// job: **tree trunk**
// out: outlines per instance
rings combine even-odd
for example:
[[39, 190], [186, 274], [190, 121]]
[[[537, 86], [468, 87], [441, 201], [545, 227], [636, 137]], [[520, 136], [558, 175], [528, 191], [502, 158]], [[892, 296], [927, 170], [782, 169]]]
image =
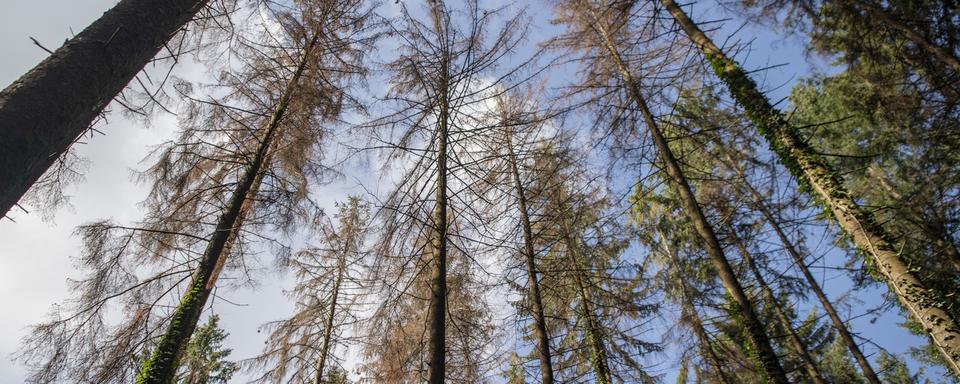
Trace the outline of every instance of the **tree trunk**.
[[776, 110], [739, 65], [724, 54], [697, 26], [673, 0], [660, 0], [696, 46], [701, 50], [719, 78], [726, 83], [733, 97], [743, 108], [785, 166], [804, 186], [809, 188], [833, 216], [855, 245], [865, 253], [872, 256], [872, 266], [889, 284], [896, 296], [929, 335], [955, 373], [960, 374], [960, 328], [953, 316], [941, 308], [943, 303], [942, 294], [928, 289], [900, 256], [885, 230], [878, 225], [869, 214], [859, 206], [842, 185], [841, 177], [812, 149], [795, 128], [790, 126], [783, 114]]
[[573, 238], [574, 233], [568, 225], [564, 224], [563, 233], [564, 242], [567, 248], [567, 254], [575, 271], [575, 281], [581, 301], [581, 316], [584, 320], [587, 328], [586, 333], [592, 356], [591, 360], [596, 376], [596, 384], [611, 384], [612, 380], [606, 348], [604, 344], [604, 335], [598, 322], [594, 309], [591, 305], [590, 298], [586, 285], [587, 278], [584, 267], [581, 263], [582, 257], [579, 245]]
[[123, 0], [40, 63], [6, 88], [0, 94], [0, 164], [0, 217], [4, 216], [45, 172], [91, 124], [106, 106], [166, 43], [179, 30], [206, 4], [209, 0]]
[[751, 272], [760, 288], [762, 294], [773, 310], [774, 314], [781, 326], [787, 334], [788, 342], [790, 346], [801, 360], [804, 370], [811, 382], [817, 384], [826, 384], [816, 363], [810, 354], [806, 344], [799, 336], [794, 329], [790, 319], [785, 312], [780, 302], [766, 281], [753, 259], [743, 240], [739, 236], [729, 221], [726, 224], [731, 240], [740, 252], [747, 267]]
[[524, 241], [524, 245], [522, 251], [525, 257], [528, 281], [529, 297], [531, 304], [531, 310], [534, 321], [535, 336], [537, 340], [536, 348], [540, 362], [541, 379], [543, 384], [552, 384], [554, 379], [548, 332], [546, 328], [544, 312], [537, 276], [537, 271], [531, 224], [529, 220], [526, 196], [521, 180], [516, 157], [512, 143], [512, 132], [507, 132], [506, 139], [509, 163], [516, 193], [520, 218]]
[[751, 342], [756, 349], [757, 356], [768, 378], [777, 384], [785, 384], [789, 383], [761, 322], [755, 312], [752, 304], [742, 288], [717, 238], [713, 228], [706, 218], [684, 174], [661, 132], [641, 92], [640, 85], [626, 66], [612, 40], [601, 21], [593, 17], [595, 30], [604, 43], [607, 50], [627, 87], [627, 91], [639, 110], [662, 160], [668, 175], [674, 183], [681, 198], [681, 202], [705, 248], [714, 267], [717, 271], [724, 287], [734, 300], [739, 308], [732, 309], [741, 315]]
[[[435, 220], [434, 258], [432, 262], [432, 275], [430, 279], [431, 293], [428, 326], [429, 333], [428, 356], [428, 379], [430, 384], [443, 384], [445, 379], [445, 360], [446, 352], [445, 345], [445, 320], [447, 301], [446, 268], [448, 224], [447, 219], [447, 155], [449, 104], [448, 96], [449, 76], [449, 53], [444, 46], [445, 51], [441, 53], [440, 83], [438, 87], [438, 119], [436, 136], [437, 140], [437, 169]], [[436, 32], [439, 36], [444, 36], [443, 5], [439, 0], [428, 0]]]
[[840, 2], [855, 9], [860, 8], [866, 13], [866, 17], [873, 19], [899, 32], [908, 40], [912, 42], [925, 51], [930, 54], [943, 64], [950, 67], [959, 74], [960, 72], [960, 60], [950, 51], [932, 42], [903, 22], [892, 17], [887, 11], [868, 2], [855, 0], [842, 0]]
[[[814, 276], [810, 271], [803, 257], [796, 248], [781, 226], [779, 221], [769, 209], [764, 198], [745, 178], [743, 185], [752, 197], [755, 208], [759, 211], [773, 230], [795, 264], [799, 269], [813, 292], [830, 318], [835, 329], [848, 348], [860, 367], [865, 378], [872, 384], [881, 384], [879, 378], [853, 337], [848, 328]], [[745, 176], [740, 168], [734, 168], [740, 177]]]
[[303, 57], [280, 99], [268, 124], [264, 135], [252, 161], [243, 176], [239, 181], [224, 212], [220, 216], [215, 230], [210, 239], [199, 264], [195, 270], [190, 288], [183, 296], [164, 334], [150, 357], [143, 364], [137, 378], [137, 384], [169, 384], [175, 376], [179, 361], [186, 345], [195, 328], [207, 299], [215, 286], [220, 271], [225, 264], [226, 256], [241, 225], [243, 217], [258, 188], [264, 171], [269, 162], [269, 151], [275, 135], [290, 102], [292, 93], [297, 85], [313, 49], [316, 45], [319, 37], [319, 33], [314, 35], [304, 51]]
[[[681, 317], [683, 321], [690, 325], [698, 342], [702, 355], [709, 360], [721, 382], [724, 384], [733, 384], [733, 381], [729, 378], [724, 370], [719, 357], [713, 349], [710, 339], [701, 319], [697, 313], [692, 301], [693, 294], [683, 275], [679, 273], [674, 280], [680, 285], [681, 291]], [[666, 236], [658, 230], [658, 234], [661, 239], [661, 246], [670, 259], [675, 268], [680, 268], [681, 263], [679, 258], [668, 245]]]
[[328, 311], [328, 315], [325, 321], [324, 333], [316, 375], [315, 384], [323, 384], [323, 375], [330, 347], [330, 342], [332, 337], [336, 310], [341, 284], [344, 277], [346, 266], [346, 258], [350, 251], [350, 242], [346, 242], [345, 248], [338, 261], [338, 273], [334, 283]]

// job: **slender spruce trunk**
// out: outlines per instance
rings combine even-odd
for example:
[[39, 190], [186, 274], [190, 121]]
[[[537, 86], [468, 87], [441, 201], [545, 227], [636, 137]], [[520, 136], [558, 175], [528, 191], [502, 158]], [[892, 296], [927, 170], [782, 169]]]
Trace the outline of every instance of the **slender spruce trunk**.
[[183, 296], [165, 332], [150, 357], [143, 364], [137, 378], [137, 384], [169, 384], [174, 380], [180, 359], [185, 347], [195, 328], [207, 299], [211, 293], [221, 270], [225, 264], [226, 258], [251, 202], [254, 198], [263, 174], [269, 163], [271, 145], [285, 113], [290, 103], [293, 91], [296, 87], [319, 37], [319, 33], [314, 35], [303, 52], [303, 57], [276, 106], [252, 161], [239, 181], [224, 212], [220, 216], [215, 230], [211, 237], [199, 264], [195, 270], [189, 290]]
[[589, 279], [586, 275], [585, 268], [582, 263], [583, 257], [579, 243], [573, 239], [574, 233], [565, 222], [563, 230], [563, 240], [567, 249], [567, 253], [575, 273], [574, 278], [581, 303], [581, 316], [585, 323], [587, 340], [591, 350], [591, 363], [595, 371], [597, 384], [612, 384], [612, 377], [608, 359], [607, 349], [604, 342], [604, 334], [597, 318], [595, 310], [591, 304], [591, 296], [586, 284]]
[[641, 92], [640, 84], [627, 67], [607, 30], [595, 16], [594, 28], [601, 39], [626, 85], [628, 93], [633, 100], [649, 130], [654, 143], [665, 166], [668, 175], [675, 185], [680, 196], [682, 204], [705, 248], [713, 265], [719, 276], [724, 287], [738, 306], [732, 310], [741, 317], [750, 340], [756, 351], [756, 356], [769, 380], [779, 384], [789, 383], [784, 371], [765, 331], [764, 326], [755, 312], [753, 305], [744, 291], [723, 251], [712, 226], [706, 218], [679, 164], [662, 133]]
[[333, 333], [334, 321], [342, 282], [344, 278], [346, 267], [346, 258], [350, 251], [350, 242], [347, 241], [343, 252], [338, 259], [338, 272], [332, 290], [332, 294], [330, 299], [327, 317], [325, 320], [324, 334], [319, 358], [317, 364], [317, 370], [315, 380], [315, 384], [322, 384], [324, 371], [330, 348], [331, 340]]
[[546, 327], [544, 312], [537, 274], [536, 260], [534, 251], [532, 230], [530, 222], [526, 196], [520, 176], [517, 158], [512, 143], [512, 132], [507, 132], [506, 139], [508, 159], [513, 182], [517, 198], [520, 219], [524, 242], [522, 251], [524, 255], [528, 280], [528, 292], [531, 305], [531, 310], [534, 321], [534, 331], [537, 342], [536, 347], [540, 363], [541, 379], [543, 384], [554, 384], [554, 378], [548, 331]]
[[942, 64], [948, 66], [958, 73], [960, 73], [960, 59], [951, 51], [929, 40], [924, 36], [916, 31], [908, 25], [892, 16], [888, 11], [866, 1], [852, 0], [842, 0], [839, 2], [851, 8], [863, 10], [867, 17], [886, 25], [900, 33], [907, 39], [937, 59]]
[[817, 384], [826, 384], [816, 362], [809, 352], [807, 345], [799, 336], [794, 329], [791, 321], [784, 310], [783, 305], [778, 299], [755, 263], [751, 254], [743, 240], [738, 234], [731, 223], [727, 220], [726, 225], [731, 240], [740, 252], [744, 262], [758, 284], [765, 299], [773, 310], [774, 315], [786, 334], [788, 343], [800, 359], [804, 370], [811, 382]]
[[[707, 358], [720, 380], [724, 384], [733, 384], [733, 382], [727, 375], [721, 363], [721, 360], [714, 350], [708, 334], [693, 304], [693, 299], [694, 294], [684, 278], [683, 274], [677, 274], [675, 278], [681, 289], [681, 316], [684, 321], [692, 327], [703, 357]], [[661, 247], [665, 253], [669, 256], [674, 268], [680, 268], [681, 264], [681, 260], [673, 250], [667, 243], [667, 237], [658, 228], [657, 233], [661, 240]]]
[[660, 0], [696, 47], [700, 49], [718, 77], [727, 85], [733, 97], [744, 109], [748, 116], [788, 170], [814, 194], [858, 248], [871, 257], [872, 266], [889, 285], [902, 304], [930, 337], [955, 373], [960, 374], [960, 328], [954, 316], [942, 309], [944, 302], [941, 293], [928, 289], [917, 275], [900, 256], [900, 247], [895, 246], [888, 233], [864, 210], [857, 203], [842, 184], [842, 178], [807, 142], [799, 133], [759, 90], [756, 84], [736, 62], [726, 56], [699, 28], [673, 0]]
[[168, 40], [194, 16], [209, 0], [123, 0], [36, 66], [0, 92], [0, 181], [0, 217], [4, 216], [28, 190], [89, 127], [106, 106], [147, 63], [155, 56]]
[[[449, 112], [449, 49], [446, 45], [445, 39], [441, 39], [440, 77], [438, 88], [438, 117], [436, 137], [437, 143], [437, 176], [435, 197], [436, 201], [434, 216], [436, 236], [434, 240], [434, 256], [430, 280], [431, 296], [429, 306], [428, 330], [429, 334], [428, 353], [428, 383], [433, 384], [443, 384], [445, 379], [446, 336], [445, 327], [447, 299], [447, 260], [448, 222], [447, 211], [447, 155]], [[435, 30], [438, 36], [445, 36], [443, 5], [439, 0], [428, 0], [433, 20]]]

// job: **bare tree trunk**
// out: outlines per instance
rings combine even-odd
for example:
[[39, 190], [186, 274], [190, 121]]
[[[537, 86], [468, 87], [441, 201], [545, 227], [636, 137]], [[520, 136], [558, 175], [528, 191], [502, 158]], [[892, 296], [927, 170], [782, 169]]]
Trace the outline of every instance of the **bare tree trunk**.
[[269, 162], [269, 151], [277, 130], [290, 102], [293, 91], [297, 85], [319, 37], [319, 33], [314, 35], [304, 51], [303, 57], [280, 99], [268, 124], [264, 135], [252, 161], [237, 185], [225, 210], [219, 218], [216, 228], [209, 241], [200, 263], [195, 270], [190, 288], [183, 296], [164, 334], [150, 357], [143, 364], [137, 378], [137, 384], [168, 384], [173, 380], [183, 351], [196, 326], [205, 304], [214, 287], [236, 234], [242, 224], [242, 219], [259, 186], [264, 171]]
[[345, 248], [338, 261], [338, 273], [332, 289], [332, 293], [329, 305], [328, 314], [325, 323], [324, 333], [320, 356], [318, 360], [318, 366], [315, 380], [315, 384], [322, 384], [326, 361], [329, 354], [330, 344], [333, 332], [334, 322], [341, 284], [344, 277], [346, 266], [346, 258], [350, 251], [350, 242], [346, 242]]
[[718, 77], [726, 83], [732, 95], [743, 108], [785, 166], [802, 184], [809, 187], [834, 217], [840, 226], [850, 237], [853, 243], [865, 253], [872, 256], [872, 265], [883, 277], [903, 305], [928, 334], [955, 373], [960, 374], [960, 327], [953, 316], [940, 307], [943, 302], [942, 293], [929, 290], [901, 257], [898, 250], [893, 244], [888, 233], [873, 220], [870, 214], [862, 209], [843, 187], [841, 178], [786, 120], [782, 113], [776, 110], [740, 66], [721, 51], [697, 26], [673, 0], [660, 0], [693, 43], [701, 50]]
[[0, 92], [0, 162], [0, 217], [4, 216], [45, 172], [91, 124], [106, 106], [181, 27], [185, 25], [208, 1], [204, 0], [171, 0], [159, 2], [151, 0], [123, 0], [31, 70]]
[[575, 271], [575, 281], [581, 301], [581, 312], [587, 328], [586, 333], [592, 356], [591, 362], [596, 374], [596, 383], [601, 384], [612, 384], [612, 379], [608, 359], [606, 346], [604, 344], [604, 335], [597, 320], [595, 310], [591, 305], [590, 296], [586, 284], [587, 277], [585, 273], [585, 269], [581, 262], [583, 256], [580, 251], [579, 244], [573, 238], [573, 232], [565, 222], [563, 228], [563, 237], [567, 250], [567, 254]]
[[[446, 273], [447, 239], [448, 228], [447, 217], [447, 156], [449, 105], [448, 95], [449, 79], [449, 51], [443, 41], [443, 50], [441, 60], [439, 92], [437, 99], [439, 112], [436, 136], [437, 142], [437, 166], [436, 203], [434, 215], [436, 235], [434, 242], [434, 257], [430, 282], [431, 292], [428, 326], [430, 337], [428, 347], [428, 379], [430, 384], [443, 384], [445, 379], [446, 335], [445, 328], [447, 297]], [[439, 0], [428, 0], [437, 36], [444, 36], [443, 5]]]
[[757, 356], [768, 378], [777, 384], [785, 384], [789, 382], [761, 322], [754, 311], [753, 305], [743, 290], [717, 238], [713, 228], [706, 218], [680, 166], [661, 131], [641, 92], [640, 85], [622, 59], [607, 30], [597, 18], [593, 17], [595, 31], [604, 42], [605, 46], [628, 89], [627, 90], [639, 110], [662, 160], [668, 175], [675, 184], [685, 211], [692, 222], [725, 288], [739, 307], [734, 309], [741, 315], [751, 342], [756, 349]]
[[550, 384], [554, 382], [553, 370], [548, 333], [546, 328], [544, 312], [537, 276], [535, 253], [533, 246], [533, 238], [531, 225], [529, 220], [526, 196], [522, 183], [517, 163], [517, 158], [512, 143], [512, 132], [507, 132], [506, 137], [509, 164], [516, 193], [524, 242], [523, 253], [525, 257], [528, 281], [528, 286], [531, 304], [531, 310], [534, 321], [535, 334], [537, 341], [536, 347], [540, 364], [542, 384]]
[[815, 361], [810, 354], [806, 344], [799, 336], [794, 329], [790, 319], [785, 312], [780, 302], [766, 281], [761, 272], [753, 260], [752, 256], [743, 241], [736, 232], [734, 228], [729, 221], [725, 223], [731, 239], [742, 255], [743, 260], [754, 277], [761, 290], [761, 292], [773, 310], [774, 314], [781, 326], [787, 334], [787, 338], [790, 346], [801, 360], [804, 370], [811, 382], [818, 384], [826, 384]]

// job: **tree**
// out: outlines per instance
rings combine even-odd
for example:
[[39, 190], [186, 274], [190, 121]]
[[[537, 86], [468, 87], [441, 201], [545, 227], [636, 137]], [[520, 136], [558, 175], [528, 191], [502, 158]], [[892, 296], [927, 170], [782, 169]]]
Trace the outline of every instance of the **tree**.
[[198, 328], [193, 334], [180, 363], [181, 369], [176, 381], [181, 384], [226, 384], [239, 368], [237, 363], [227, 360], [233, 350], [223, 348], [222, 343], [229, 334], [219, 327], [219, 315], [211, 315], [208, 319], [206, 324]]
[[728, 86], [729, 90], [770, 145], [786, 168], [811, 191], [832, 215], [857, 247], [872, 258], [874, 268], [890, 285], [891, 290], [931, 337], [955, 372], [960, 373], [960, 328], [953, 315], [942, 309], [942, 293], [929, 289], [910, 269], [899, 253], [889, 234], [873, 220], [870, 214], [858, 204], [842, 185], [842, 177], [835, 172], [786, 119], [780, 111], [776, 110], [739, 65], [723, 53], [697, 26], [676, 3], [670, 0], [662, 0], [661, 2], [695, 46], [700, 49], [717, 76]]
[[148, 0], [123, 0], [38, 65], [0, 92], [0, 136], [5, 137], [0, 144], [0, 179], [5, 180], [4, 185], [0, 190], [0, 216], [5, 216], [31, 186], [48, 170], [89, 127], [106, 106], [165, 45], [187, 23], [206, 6], [208, 0], [184, 0], [168, 1], [161, 4]]
[[370, 206], [358, 197], [352, 196], [347, 202], [337, 204], [336, 225], [328, 221], [320, 224], [320, 246], [296, 253], [289, 262], [295, 274], [297, 282], [291, 295], [296, 300], [297, 310], [290, 318], [266, 324], [265, 328], [271, 330], [262, 354], [254, 359], [248, 366], [248, 370], [259, 374], [258, 382], [323, 383], [336, 382], [335, 376], [341, 374], [334, 352], [337, 347], [346, 344], [341, 335], [345, 325], [356, 321], [358, 295], [354, 292], [362, 288], [364, 282], [359, 279], [357, 268], [366, 256], [365, 239], [369, 230]]
[[[244, 65], [222, 73], [210, 90], [211, 98], [195, 98], [188, 83], [177, 86], [187, 101], [182, 117], [180, 137], [155, 149], [154, 164], [141, 177], [151, 183], [150, 195], [144, 204], [144, 219], [132, 227], [104, 221], [86, 225], [78, 231], [86, 243], [80, 263], [91, 272], [76, 284], [77, 298], [64, 317], [58, 309], [51, 321], [38, 325], [23, 347], [22, 358], [35, 366], [35, 381], [55, 381], [62, 375], [90, 382], [129, 382], [134, 374], [144, 382], [169, 382], [209, 297], [214, 296], [220, 275], [229, 272], [236, 281], [249, 281], [250, 254], [258, 247], [272, 247], [282, 253], [291, 247], [266, 232], [267, 227], [289, 234], [299, 229], [298, 224], [312, 221], [319, 211], [307, 192], [312, 186], [324, 183], [328, 170], [323, 164], [322, 140], [328, 132], [322, 124], [330, 122], [353, 103], [344, 91], [363, 70], [358, 65], [364, 15], [355, 3], [309, 3], [317, 8], [264, 8], [265, 22], [280, 28], [241, 37], [232, 50]], [[123, 302], [124, 320], [117, 325], [103, 323], [109, 303]], [[146, 350], [151, 349], [148, 360], [132, 365], [130, 355], [147, 355]]]
[[576, 40], [567, 40], [576, 48], [602, 53], [607, 62], [595, 65], [612, 67], [613, 71], [606, 76], [618, 76], [624, 91], [640, 114], [640, 118], [647, 129], [670, 181], [678, 191], [685, 213], [689, 218], [728, 292], [733, 298], [737, 306], [735, 310], [741, 315], [752, 344], [767, 376], [776, 383], [788, 383], [787, 378], [782, 368], [749, 298], [745, 293], [726, 257], [712, 225], [707, 219], [677, 159], [673, 153], [643, 93], [641, 80], [623, 57], [616, 34], [623, 34], [629, 25], [625, 10], [611, 8], [598, 10], [590, 2], [578, 1], [570, 5], [575, 12], [568, 22], [590, 33], [595, 40], [584, 43]]

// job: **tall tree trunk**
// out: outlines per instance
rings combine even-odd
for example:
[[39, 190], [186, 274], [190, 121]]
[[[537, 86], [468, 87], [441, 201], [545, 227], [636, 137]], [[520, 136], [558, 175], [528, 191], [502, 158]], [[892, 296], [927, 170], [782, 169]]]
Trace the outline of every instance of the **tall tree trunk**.
[[860, 207], [842, 184], [841, 176], [826, 163], [822, 156], [814, 151], [794, 127], [790, 126], [782, 113], [774, 108], [743, 69], [734, 61], [726, 56], [697, 26], [673, 0], [660, 0], [693, 43], [701, 50], [719, 78], [726, 83], [732, 95], [743, 108], [785, 166], [802, 184], [811, 189], [850, 237], [855, 245], [865, 253], [872, 256], [873, 266], [885, 279], [902, 304], [929, 335], [955, 373], [960, 374], [960, 328], [955, 318], [940, 307], [944, 303], [942, 293], [929, 290], [920, 279], [900, 257], [898, 249], [892, 243], [891, 237], [873, 219], [870, 214]]
[[296, 87], [320, 35], [316, 33], [303, 51], [303, 57], [276, 106], [252, 161], [237, 185], [225, 210], [220, 216], [215, 230], [210, 239], [199, 264], [195, 270], [189, 290], [183, 296], [165, 332], [152, 354], [143, 364], [137, 378], [137, 384], [169, 384], [175, 376], [179, 361], [186, 345], [195, 328], [206, 302], [214, 287], [233, 241], [242, 224], [242, 220], [259, 186], [263, 173], [269, 162], [271, 144], [290, 102], [293, 91]]
[[[682, 274], [678, 274], [675, 279], [680, 286], [681, 290], [681, 318], [693, 328], [694, 334], [697, 339], [703, 357], [708, 359], [718, 377], [723, 384], [733, 384], [733, 382], [727, 375], [721, 363], [721, 360], [714, 349], [701, 319], [697, 313], [692, 300], [694, 295]], [[661, 246], [664, 252], [669, 256], [672, 263], [675, 268], [680, 268], [681, 262], [678, 256], [673, 251], [667, 243], [667, 239], [662, 232], [658, 230], [658, 235], [661, 239]]]
[[4, 216], [45, 172], [91, 124], [106, 106], [166, 43], [179, 30], [206, 4], [209, 0], [123, 0], [24, 75], [0, 92], [0, 158], [0, 217]]
[[761, 292], [765, 299], [773, 309], [774, 315], [786, 334], [790, 346], [801, 360], [804, 370], [811, 382], [818, 384], [826, 384], [814, 359], [810, 354], [806, 344], [799, 336], [794, 329], [790, 319], [785, 312], [781, 304], [754, 261], [751, 254], [743, 240], [737, 233], [735, 229], [728, 220], [726, 225], [731, 240], [740, 252], [747, 267], [750, 271], [760, 288]]
[[334, 322], [341, 284], [344, 277], [346, 266], [346, 258], [350, 251], [350, 242], [347, 240], [343, 253], [338, 260], [338, 272], [334, 283], [327, 316], [325, 323], [324, 333], [316, 375], [315, 384], [323, 384], [323, 376], [327, 359], [329, 354], [330, 345], [333, 332]]
[[591, 350], [591, 360], [596, 376], [596, 384], [612, 384], [612, 379], [606, 347], [604, 343], [604, 336], [595, 311], [591, 304], [591, 295], [587, 288], [588, 277], [585, 272], [585, 268], [582, 264], [583, 256], [578, 242], [574, 240], [574, 232], [565, 221], [562, 228], [564, 243], [567, 249], [567, 254], [575, 272], [574, 279], [577, 286], [578, 294], [581, 301], [581, 316], [586, 324], [587, 341]]
[[[448, 233], [447, 212], [447, 156], [449, 105], [449, 52], [445, 42], [441, 42], [443, 51], [440, 60], [440, 81], [437, 98], [439, 112], [436, 135], [437, 145], [437, 162], [436, 203], [434, 215], [436, 237], [434, 241], [434, 256], [430, 281], [431, 294], [428, 325], [430, 337], [428, 347], [428, 379], [430, 384], [443, 384], [445, 379], [446, 336], [445, 327], [447, 299], [446, 265]], [[437, 36], [445, 36], [443, 5], [439, 0], [428, 0]]]
[[741, 315], [751, 343], [756, 349], [757, 357], [769, 379], [778, 384], [785, 384], [789, 382], [759, 318], [754, 311], [753, 305], [745, 293], [724, 253], [713, 228], [706, 218], [679, 164], [662, 133], [641, 92], [640, 84], [627, 67], [607, 30], [598, 18], [593, 17], [595, 31], [602, 40], [607, 50], [627, 87], [627, 91], [639, 110], [662, 160], [668, 175], [675, 185], [680, 196], [682, 204], [705, 248], [714, 267], [717, 271], [724, 287], [734, 300], [738, 307], [733, 310]]
[[550, 384], [554, 382], [553, 370], [548, 333], [546, 328], [544, 312], [537, 275], [536, 262], [531, 225], [529, 219], [527, 202], [517, 163], [517, 158], [512, 143], [512, 132], [507, 132], [506, 139], [508, 154], [508, 159], [517, 198], [519, 212], [524, 241], [523, 252], [525, 258], [528, 281], [529, 297], [531, 304], [531, 310], [534, 321], [535, 336], [537, 340], [536, 348], [540, 362], [541, 379], [543, 384]]
[[866, 1], [852, 0], [842, 0], [841, 3], [854, 9], [855, 10], [863, 10], [867, 17], [875, 20], [899, 32], [907, 39], [934, 57], [943, 64], [950, 67], [955, 71], [960, 73], [960, 59], [951, 51], [932, 42], [909, 26], [901, 21], [893, 17], [888, 11]]

